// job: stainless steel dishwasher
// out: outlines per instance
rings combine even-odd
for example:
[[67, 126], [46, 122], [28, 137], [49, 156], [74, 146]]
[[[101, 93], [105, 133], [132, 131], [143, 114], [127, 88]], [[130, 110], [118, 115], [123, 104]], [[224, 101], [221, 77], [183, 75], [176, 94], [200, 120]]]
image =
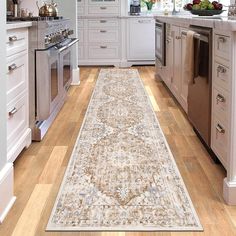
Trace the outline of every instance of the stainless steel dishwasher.
[[195, 31], [194, 38], [194, 77], [192, 83], [189, 84], [188, 91], [188, 115], [189, 119], [193, 126], [195, 131], [208, 149], [210, 152], [211, 132], [211, 107], [212, 85], [212, 29], [210, 28], [190, 26], [190, 30]]

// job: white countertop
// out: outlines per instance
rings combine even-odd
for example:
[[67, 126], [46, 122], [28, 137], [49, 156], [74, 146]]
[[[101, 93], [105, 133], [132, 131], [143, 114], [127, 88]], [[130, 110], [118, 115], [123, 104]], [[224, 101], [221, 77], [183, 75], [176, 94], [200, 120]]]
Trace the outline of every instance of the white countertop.
[[195, 25], [213, 28], [224, 30], [236, 31], [236, 19], [233, 20], [228, 18], [227, 16], [217, 16], [207, 17], [188, 15], [166, 15], [168, 16], [162, 15], [155, 15], [154, 18], [167, 23], [176, 23], [180, 24], [184, 26], [191, 25]]
[[15, 29], [20, 28], [30, 27], [32, 26], [32, 22], [26, 21], [10, 21], [12, 22], [7, 22], [7, 27], [6, 25], [7, 30], [11, 29]]

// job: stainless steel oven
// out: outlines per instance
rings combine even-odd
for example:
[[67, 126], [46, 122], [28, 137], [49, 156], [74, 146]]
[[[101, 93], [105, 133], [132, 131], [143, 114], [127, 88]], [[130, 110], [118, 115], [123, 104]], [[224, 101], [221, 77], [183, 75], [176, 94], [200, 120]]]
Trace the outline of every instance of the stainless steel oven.
[[155, 53], [156, 59], [162, 66], [166, 66], [166, 52], [165, 48], [166, 38], [166, 32], [165, 34], [166, 28], [166, 24], [157, 20], [156, 19], [155, 28]]
[[72, 50], [73, 46], [79, 39], [68, 39], [57, 45], [44, 50], [37, 50], [36, 53], [36, 102], [37, 120], [44, 120], [48, 119], [50, 115], [57, 108], [58, 104], [65, 94], [65, 88], [67, 89], [71, 82], [72, 78]]
[[36, 119], [40, 121], [48, 119], [48, 118], [58, 104], [61, 96], [60, 82], [60, 70], [59, 53], [57, 48], [53, 47], [46, 50], [42, 50], [36, 51], [36, 62], [38, 62], [36, 65], [36, 115], [37, 115]]
[[74, 46], [77, 41], [78, 43], [78, 39], [68, 39], [65, 43], [67, 44], [58, 49], [60, 54], [59, 56], [60, 66], [60, 73], [62, 77], [62, 84], [63, 92], [67, 91], [72, 81], [72, 73], [73, 63], [72, 65], [73, 57], [73, 51], [75, 50]]

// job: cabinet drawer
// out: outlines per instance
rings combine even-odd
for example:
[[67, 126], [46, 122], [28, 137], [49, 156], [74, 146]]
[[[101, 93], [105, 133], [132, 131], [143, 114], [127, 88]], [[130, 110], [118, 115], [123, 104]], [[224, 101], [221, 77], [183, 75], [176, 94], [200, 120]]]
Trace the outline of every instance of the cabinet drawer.
[[218, 85], [229, 91], [230, 89], [231, 84], [230, 81], [230, 71], [228, 67], [220, 63], [216, 62], [214, 64], [214, 78], [213, 78]]
[[89, 59], [117, 59], [119, 56], [119, 46], [117, 45], [103, 45], [99, 46], [89, 46], [88, 53]]
[[90, 6], [88, 10], [88, 14], [93, 15], [103, 15], [101, 16], [108, 15], [113, 15], [118, 16], [119, 14], [119, 7], [117, 6], [104, 6], [100, 5], [102, 6]]
[[226, 169], [227, 169], [227, 159], [228, 141], [228, 128], [225, 123], [218, 119], [219, 118], [214, 117], [213, 121], [212, 132], [212, 149], [218, 157]]
[[27, 64], [27, 59], [28, 55], [24, 53], [20, 53], [22, 54], [18, 54], [15, 56], [9, 57], [7, 61], [7, 104], [12, 100], [18, 95], [27, 89], [27, 80], [28, 78], [27, 74], [28, 70]]
[[110, 27], [114, 29], [114, 28], [118, 28], [118, 20], [112, 19], [113, 20], [109, 19], [101, 19], [97, 20], [88, 20], [88, 26], [90, 29], [93, 28], [99, 28]]
[[23, 51], [27, 49], [28, 41], [28, 31], [25, 29], [16, 29], [12, 30], [8, 30], [7, 33], [6, 42], [7, 56], [10, 56], [16, 53]]
[[16, 99], [7, 106], [7, 147], [8, 151], [14, 146], [16, 142], [21, 136], [27, 128], [28, 124], [28, 100], [27, 94], [29, 93], [24, 93], [15, 98]]
[[119, 3], [119, 0], [89, 0], [89, 4], [98, 4], [96, 5], [101, 4], [115, 4], [115, 5]]
[[119, 40], [118, 39], [119, 37], [118, 30], [102, 29], [91, 29], [93, 30], [89, 30], [88, 35], [88, 39], [89, 43], [100, 42], [110, 42], [112, 43], [117, 42], [117, 44]]
[[84, 21], [79, 19], [78, 22], [78, 28], [83, 28], [84, 26]]
[[215, 47], [215, 54], [218, 56], [226, 59], [229, 60], [230, 56], [230, 37], [228, 36], [223, 35], [215, 34], [215, 43], [214, 41]]
[[213, 87], [213, 112], [223, 120], [226, 122], [229, 120], [229, 101], [230, 103], [229, 97], [229, 93], [222, 89], [218, 87]]
[[79, 29], [78, 34], [79, 44], [82, 44], [84, 41], [84, 30], [83, 29]]
[[79, 60], [84, 59], [84, 46], [79, 46], [78, 49], [78, 60], [81, 61]]
[[80, 16], [83, 16], [85, 11], [85, 7], [83, 6], [78, 6], [77, 11], [78, 9], [78, 13], [76, 13]]

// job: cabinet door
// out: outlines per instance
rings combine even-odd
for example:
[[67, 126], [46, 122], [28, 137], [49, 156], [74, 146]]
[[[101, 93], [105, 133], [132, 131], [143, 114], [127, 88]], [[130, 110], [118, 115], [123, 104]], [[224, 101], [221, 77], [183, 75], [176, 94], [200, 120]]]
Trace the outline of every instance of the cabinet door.
[[127, 46], [128, 44], [127, 53], [128, 60], [155, 60], [155, 21], [152, 19], [143, 18], [137, 19], [138, 18], [134, 19], [128, 19], [128, 39]]
[[173, 45], [174, 48], [173, 53], [173, 74], [171, 86], [171, 90], [175, 97], [179, 100], [180, 89], [181, 83], [181, 40], [180, 31], [179, 27], [175, 26], [172, 26]]
[[173, 75], [173, 39], [170, 37], [166, 39], [166, 59], [165, 78], [164, 80], [167, 86], [170, 88], [171, 82]]
[[180, 90], [180, 102], [182, 106], [185, 111], [186, 113], [187, 111], [187, 105], [188, 89], [188, 85], [185, 78], [184, 73], [184, 67], [186, 51], [186, 35], [182, 34], [182, 31], [186, 31], [187, 30], [183, 28], [183, 29], [179, 30], [181, 31], [181, 74], [180, 81], [181, 79]]

